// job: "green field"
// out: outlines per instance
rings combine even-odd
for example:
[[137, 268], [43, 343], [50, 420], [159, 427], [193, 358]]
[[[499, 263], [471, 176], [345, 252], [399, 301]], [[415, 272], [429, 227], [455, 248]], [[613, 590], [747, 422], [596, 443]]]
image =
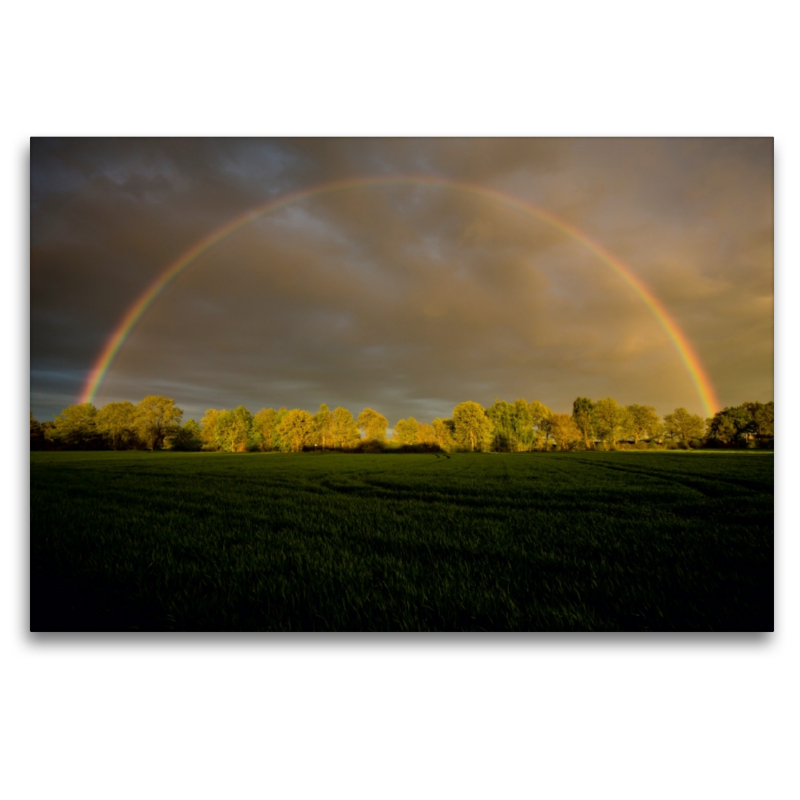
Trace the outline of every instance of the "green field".
[[670, 453], [661, 452], [419, 455], [116, 453], [41, 452], [31, 454], [31, 630], [176, 630], [180, 631], [259, 630], [471, 630], [760, 631], [773, 629], [773, 455], [764, 452]]

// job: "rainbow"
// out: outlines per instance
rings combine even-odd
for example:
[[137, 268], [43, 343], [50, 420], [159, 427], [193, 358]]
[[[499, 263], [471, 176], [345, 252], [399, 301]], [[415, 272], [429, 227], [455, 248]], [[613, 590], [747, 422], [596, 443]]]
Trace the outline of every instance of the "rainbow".
[[425, 185], [467, 192], [496, 202], [531, 215], [549, 224], [582, 244], [615, 272], [643, 301], [672, 341], [695, 386], [707, 416], [711, 418], [720, 406], [712, 384], [691, 344], [663, 305], [631, 270], [602, 246], [570, 224], [544, 209], [493, 189], [448, 179], [429, 176], [386, 176], [355, 178], [324, 184], [282, 196], [240, 215], [203, 238], [169, 265], [133, 303], [119, 322], [100, 353], [90, 372], [79, 402], [93, 402], [109, 368], [134, 327], [165, 287], [202, 254], [257, 218], [293, 203], [312, 197], [359, 188], [405, 185]]

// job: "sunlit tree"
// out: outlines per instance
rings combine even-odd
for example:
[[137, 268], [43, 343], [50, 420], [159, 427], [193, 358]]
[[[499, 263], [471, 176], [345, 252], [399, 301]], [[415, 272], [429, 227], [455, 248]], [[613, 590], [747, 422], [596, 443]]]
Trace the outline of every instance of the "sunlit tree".
[[555, 441], [560, 450], [567, 450], [581, 440], [581, 433], [572, 416], [566, 414], [552, 413], [549, 422], [549, 434]]
[[315, 433], [316, 443], [323, 448], [331, 446], [331, 428], [333, 420], [333, 415], [326, 404], [321, 404], [318, 411], [314, 416]]
[[388, 426], [388, 420], [381, 414], [369, 408], [365, 408], [359, 415], [356, 421], [357, 426], [362, 432], [364, 438], [370, 440], [385, 441], [386, 433]]
[[219, 449], [228, 452], [245, 452], [248, 448], [248, 444], [251, 432], [252, 422], [252, 415], [244, 406], [239, 406], [235, 409], [219, 411], [216, 422], [216, 439]]
[[86, 448], [94, 445], [98, 435], [96, 425], [97, 410], [92, 403], [84, 403], [70, 406], [62, 410], [62, 414], [54, 418], [52, 427], [46, 430], [46, 436], [55, 443], [74, 448]]
[[625, 407], [620, 406], [614, 398], [605, 398], [594, 403], [594, 413], [597, 436], [606, 443], [606, 449], [614, 449], [618, 441], [628, 434], [630, 419], [628, 411]]
[[360, 440], [360, 433], [357, 425], [350, 411], [342, 407], [337, 407], [332, 414], [331, 434], [334, 447], [340, 449], [350, 449], [356, 446]]
[[183, 411], [177, 407], [172, 399], [162, 396], [151, 395], [144, 398], [136, 405], [135, 422], [136, 432], [151, 451], [160, 448], [168, 435], [173, 435], [180, 426]]
[[750, 409], [753, 417], [753, 431], [757, 438], [761, 440], [770, 440], [774, 439], [774, 400], [765, 404], [757, 403], [745, 403], [744, 405]]
[[492, 435], [492, 424], [481, 405], [473, 401], [466, 401], [457, 405], [454, 409], [452, 418], [455, 426], [455, 440], [462, 447], [471, 451], [488, 449], [491, 443]]
[[485, 411], [486, 415], [492, 423], [492, 441], [493, 449], [499, 452], [516, 452], [531, 448], [533, 442], [532, 427], [532, 416], [530, 407], [525, 400], [517, 400], [512, 404], [495, 398], [494, 404]]
[[418, 427], [417, 438], [417, 444], [432, 446], [437, 444], [436, 439], [436, 435], [433, 426], [430, 424], [424, 423], [420, 423]]
[[275, 419], [274, 434], [274, 445], [275, 449], [284, 452], [291, 452], [291, 443], [287, 441], [282, 437], [280, 425], [288, 412], [287, 408], [282, 406], [277, 410]]
[[292, 452], [301, 452], [305, 446], [313, 444], [315, 432], [314, 416], [304, 410], [294, 409], [286, 412], [281, 419], [277, 426], [277, 431], [285, 445]]
[[419, 423], [412, 417], [407, 420], [403, 419], [398, 421], [394, 428], [394, 438], [398, 445], [412, 445], [417, 443], [419, 431]]
[[671, 414], [665, 415], [664, 420], [665, 431], [667, 438], [678, 441], [687, 446], [692, 440], [703, 439], [705, 432], [705, 422], [701, 416], [692, 414], [682, 407], [677, 409]]
[[452, 419], [443, 419], [437, 418], [433, 420], [431, 425], [433, 429], [435, 443], [444, 451], [451, 451], [455, 445], [454, 432], [455, 428]]
[[589, 450], [594, 448], [594, 442], [596, 435], [596, 424], [594, 410], [594, 404], [589, 398], [579, 397], [573, 403], [573, 410], [572, 417], [580, 433], [585, 449]]
[[218, 409], [207, 409], [200, 422], [201, 428], [200, 436], [203, 450], [208, 450], [215, 451], [218, 449], [217, 436], [217, 422], [220, 412]]
[[136, 407], [129, 401], [109, 403], [98, 410], [95, 419], [97, 431], [109, 441], [115, 451], [135, 437], [136, 423]]
[[252, 429], [258, 449], [262, 451], [269, 452], [278, 449], [277, 446], [275, 429], [277, 422], [278, 412], [271, 408], [263, 408], [253, 416]]
[[629, 415], [629, 430], [634, 439], [634, 444], [638, 444], [640, 439], [655, 439], [661, 426], [661, 421], [654, 407], [632, 404], [626, 407]]
[[532, 446], [539, 450], [546, 449], [549, 436], [549, 422], [551, 414], [551, 410], [541, 402], [533, 399], [529, 404], [531, 423], [533, 433]]

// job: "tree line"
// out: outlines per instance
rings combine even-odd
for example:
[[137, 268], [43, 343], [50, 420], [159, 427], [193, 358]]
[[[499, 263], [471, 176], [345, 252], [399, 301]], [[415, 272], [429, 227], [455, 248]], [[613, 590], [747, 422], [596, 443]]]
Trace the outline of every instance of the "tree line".
[[512, 403], [498, 399], [488, 408], [470, 400], [456, 405], [450, 418], [419, 422], [412, 417], [396, 422], [391, 439], [386, 435], [390, 424], [385, 416], [367, 407], [356, 418], [344, 407], [331, 410], [323, 403], [315, 414], [299, 409], [265, 408], [253, 414], [241, 405], [232, 410], [208, 409], [200, 422], [190, 419], [182, 424], [183, 413], [170, 398], [152, 394], [136, 404], [127, 401], [110, 403], [98, 409], [90, 402], [67, 407], [51, 422], [40, 423], [30, 414], [31, 449], [133, 449], [232, 452], [299, 452], [312, 449], [351, 452], [450, 452], [454, 451], [505, 452], [723, 447], [773, 447], [774, 437], [774, 403], [747, 402], [735, 407], [727, 407], [707, 421], [681, 407], [661, 418], [652, 406], [631, 404], [624, 407], [611, 397], [595, 401], [580, 396], [573, 402], [572, 414], [555, 413], [539, 401], [518, 399]]

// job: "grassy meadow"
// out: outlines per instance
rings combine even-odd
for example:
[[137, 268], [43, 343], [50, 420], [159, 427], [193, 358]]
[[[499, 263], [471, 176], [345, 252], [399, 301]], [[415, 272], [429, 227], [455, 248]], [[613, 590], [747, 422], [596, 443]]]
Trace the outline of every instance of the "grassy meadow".
[[412, 455], [147, 453], [143, 452], [31, 452], [31, 631], [166, 631], [470, 631], [748, 631], [773, 629], [773, 453], [731, 451]]

